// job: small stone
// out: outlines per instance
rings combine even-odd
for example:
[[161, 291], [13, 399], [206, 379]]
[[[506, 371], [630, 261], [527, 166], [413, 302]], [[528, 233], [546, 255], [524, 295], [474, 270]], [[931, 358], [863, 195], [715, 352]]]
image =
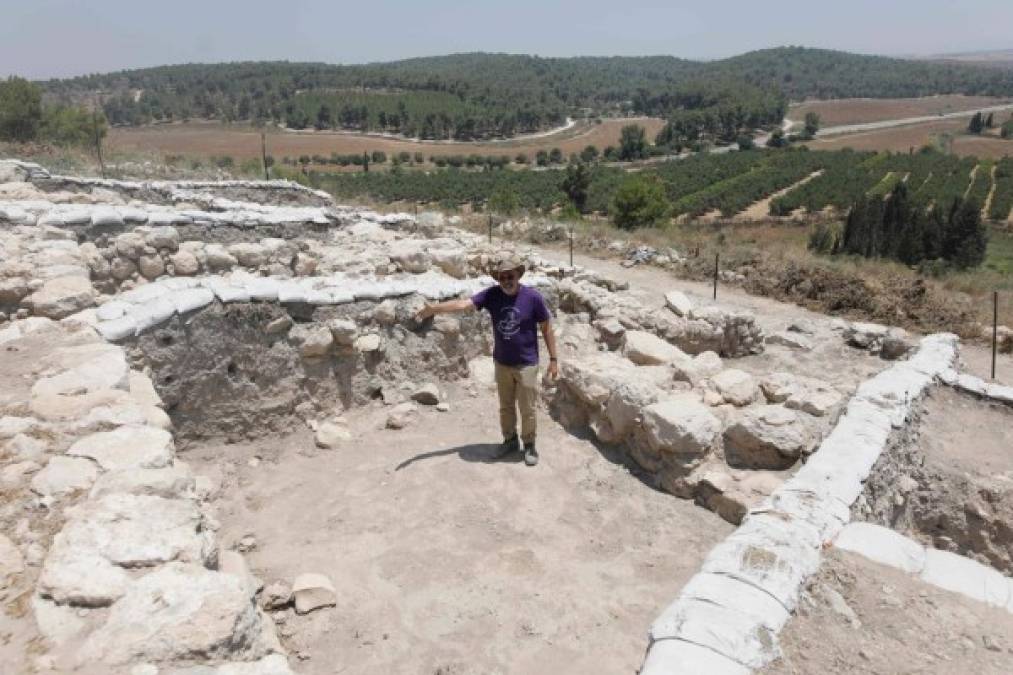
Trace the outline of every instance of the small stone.
[[254, 535], [246, 535], [241, 538], [234, 548], [238, 551], [244, 553], [252, 551], [257, 548], [257, 541]]
[[179, 276], [191, 276], [196, 275], [199, 271], [200, 267], [198, 259], [191, 251], [185, 250], [181, 250], [171, 256], [170, 259], [175, 269], [175, 274]]
[[450, 412], [450, 405], [445, 402], [441, 402], [436, 405], [436, 410], [440, 412]]
[[419, 413], [415, 403], [408, 402], [397, 405], [393, 408], [386, 419], [386, 428], [398, 430], [406, 427], [415, 422], [419, 418]]
[[982, 641], [983, 645], [987, 650], [995, 652], [1001, 652], [1003, 648], [998, 639], [985, 633], [982, 637]]
[[353, 346], [358, 335], [358, 326], [352, 321], [348, 319], [333, 319], [328, 325], [335, 342], [342, 346]]
[[687, 317], [693, 309], [694, 305], [685, 294], [679, 291], [671, 291], [665, 295], [666, 306], [679, 317]]
[[292, 602], [292, 590], [285, 582], [279, 580], [266, 585], [260, 595], [261, 606], [267, 611], [284, 609]]
[[333, 449], [352, 439], [352, 435], [344, 425], [329, 421], [320, 423], [316, 431], [315, 438], [315, 442], [318, 447], [326, 449]]
[[369, 334], [358, 337], [354, 342], [353, 345], [356, 351], [361, 353], [374, 352], [380, 349], [381, 340], [379, 335], [375, 334]]
[[286, 314], [271, 321], [265, 326], [265, 332], [272, 335], [282, 333], [288, 330], [293, 325], [293, 321], [290, 316]]
[[396, 303], [392, 300], [385, 300], [374, 308], [372, 315], [372, 319], [376, 322], [385, 326], [394, 324], [396, 320]]
[[438, 404], [440, 399], [439, 390], [436, 384], [432, 383], [427, 383], [418, 388], [412, 393], [411, 398], [415, 401], [424, 405], [434, 405]]
[[754, 401], [759, 393], [759, 388], [752, 376], [746, 372], [736, 369], [727, 369], [714, 376], [711, 380], [717, 390], [727, 402], [740, 407], [748, 405]]
[[162, 275], [165, 271], [165, 265], [161, 256], [157, 254], [151, 255], [142, 255], [138, 262], [138, 267], [142, 276], [149, 280], [153, 280]]
[[331, 332], [327, 327], [319, 325], [296, 325], [289, 332], [288, 337], [289, 341], [298, 346], [302, 357], [308, 359], [325, 357], [329, 352], [334, 340]]
[[296, 613], [301, 615], [323, 607], [336, 606], [336, 593], [333, 585], [329, 578], [320, 574], [306, 573], [298, 576], [293, 583], [292, 590], [292, 596], [294, 600]]

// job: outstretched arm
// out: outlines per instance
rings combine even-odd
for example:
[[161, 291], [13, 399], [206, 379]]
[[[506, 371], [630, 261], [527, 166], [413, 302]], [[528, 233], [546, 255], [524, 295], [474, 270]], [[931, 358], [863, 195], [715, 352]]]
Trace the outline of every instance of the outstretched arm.
[[422, 321], [436, 314], [449, 313], [468, 311], [474, 311], [476, 308], [473, 302], [470, 298], [463, 298], [432, 304], [427, 303], [415, 315], [416, 321]]
[[558, 355], [554, 333], [551, 321], [547, 320], [539, 324], [541, 331], [547, 347], [550, 358], [548, 370], [548, 376], [554, 379], [558, 377]]

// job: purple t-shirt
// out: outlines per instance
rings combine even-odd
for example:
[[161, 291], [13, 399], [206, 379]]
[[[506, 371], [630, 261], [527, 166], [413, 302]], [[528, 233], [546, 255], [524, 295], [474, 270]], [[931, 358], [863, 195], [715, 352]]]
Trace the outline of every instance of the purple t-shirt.
[[476, 308], [488, 311], [492, 320], [494, 335], [493, 357], [496, 362], [509, 366], [538, 365], [538, 347], [537, 324], [549, 320], [551, 315], [541, 294], [533, 288], [520, 285], [517, 294], [513, 296], [508, 295], [497, 285], [478, 292], [471, 299]]

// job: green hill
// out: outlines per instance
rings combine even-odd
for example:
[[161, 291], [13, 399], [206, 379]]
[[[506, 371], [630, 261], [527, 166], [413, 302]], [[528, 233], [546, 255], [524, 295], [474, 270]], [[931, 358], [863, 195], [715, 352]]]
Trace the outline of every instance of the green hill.
[[471, 53], [358, 65], [333, 65], [318, 63], [260, 62], [176, 65], [41, 82], [50, 98], [73, 101], [100, 94], [111, 124], [132, 124], [192, 118], [281, 122], [299, 128], [312, 126], [378, 130], [434, 138], [488, 138], [544, 129], [560, 123], [567, 116], [586, 114], [635, 113], [668, 116], [688, 111], [711, 111], [715, 116], [734, 114], [733, 124], [756, 126], [779, 122], [787, 99], [843, 97], [901, 97], [953, 93], [1013, 96], [1013, 70], [963, 64], [916, 61], [797, 47], [785, 47], [752, 52], [720, 61], [698, 62], [668, 56], [544, 58], [524, 55]]

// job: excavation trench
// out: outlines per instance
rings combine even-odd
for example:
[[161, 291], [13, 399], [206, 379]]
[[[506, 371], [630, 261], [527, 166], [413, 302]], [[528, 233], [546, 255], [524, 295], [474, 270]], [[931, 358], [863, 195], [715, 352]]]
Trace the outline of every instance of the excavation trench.
[[1013, 574], [1013, 454], [1013, 408], [963, 394], [949, 387], [941, 385], [933, 388], [919, 406], [910, 423], [897, 432], [871, 473], [864, 493], [853, 509], [857, 518], [889, 526], [930, 546], [967, 556], [1009, 575]]
[[[691, 503], [648, 487], [618, 459], [589, 440], [569, 433], [544, 413], [540, 417], [541, 464], [532, 470], [514, 457], [499, 462], [493, 458], [499, 433], [492, 382], [469, 375], [469, 361], [487, 359], [488, 319], [478, 314], [465, 314], [422, 327], [409, 319], [420, 299], [408, 295], [383, 308], [369, 301], [328, 308], [262, 303], [214, 304], [193, 314], [175, 318], [124, 343], [135, 365], [150, 367], [154, 384], [173, 420], [182, 458], [210, 482], [207, 494], [222, 546], [240, 548], [255, 575], [266, 583], [291, 580], [303, 571], [325, 574], [335, 583], [338, 606], [298, 616], [291, 607], [270, 612], [283, 642], [304, 673], [360, 672], [364, 673], [631, 672], [641, 665], [645, 628], [699, 567], [708, 551], [732, 530], [731, 524]], [[334, 345], [326, 358], [306, 358], [286, 334], [307, 327], [340, 324], [354, 320], [360, 335], [376, 335], [381, 347], [370, 351]], [[450, 412], [419, 405], [417, 420], [400, 431], [385, 428], [391, 402], [405, 398], [413, 384], [437, 382]], [[304, 420], [321, 418], [340, 412], [351, 438], [332, 451], [318, 448]]]

